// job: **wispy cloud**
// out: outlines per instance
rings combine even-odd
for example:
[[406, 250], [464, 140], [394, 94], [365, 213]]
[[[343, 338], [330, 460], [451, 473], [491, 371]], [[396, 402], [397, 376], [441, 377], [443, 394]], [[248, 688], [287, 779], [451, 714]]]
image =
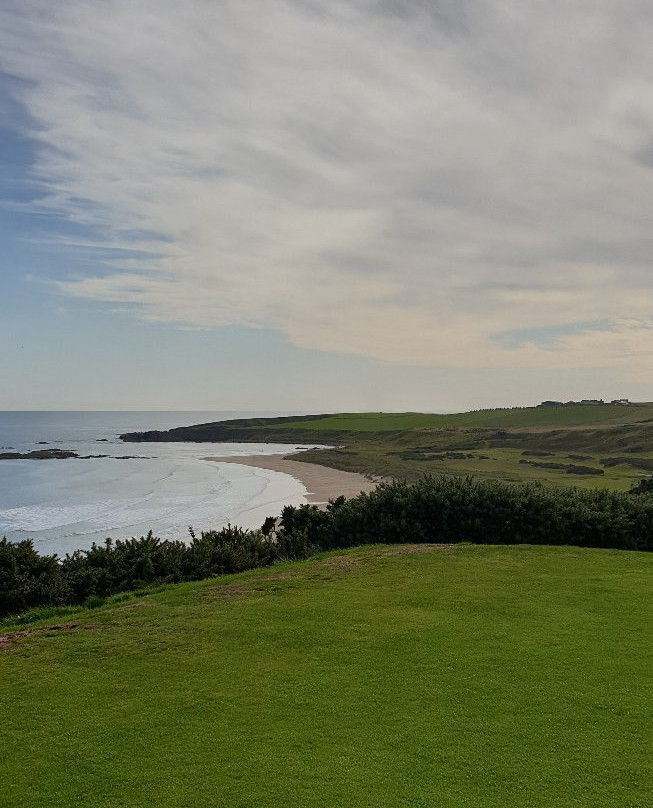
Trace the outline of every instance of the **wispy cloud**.
[[[293, 344], [314, 349], [343, 351], [397, 362], [441, 366], [607, 367], [615, 373], [639, 374], [653, 354], [652, 256], [653, 252], [653, 6], [642, 0], [560, 0], [526, 3], [515, 0], [327, 0], [224, 1], [118, 0], [90, 3], [85, 0], [7, 0], [0, 11], [0, 61], [33, 122], [30, 134], [39, 143], [34, 173], [47, 190], [39, 205], [89, 228], [90, 236], [129, 253], [106, 260], [94, 275], [80, 274], [59, 285], [64, 293], [130, 306], [141, 317], [203, 327], [233, 324], [279, 329]], [[530, 329], [559, 334], [545, 346], [524, 339], [509, 347], [494, 335]]]

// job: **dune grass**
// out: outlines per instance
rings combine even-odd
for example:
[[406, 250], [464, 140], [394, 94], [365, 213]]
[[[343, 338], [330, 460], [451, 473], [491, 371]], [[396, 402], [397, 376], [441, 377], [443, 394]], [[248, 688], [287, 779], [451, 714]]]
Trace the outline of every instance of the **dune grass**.
[[3, 645], [0, 655], [0, 741], [3, 752], [1, 807], [126, 806], [265, 808], [327, 806], [383, 808], [441, 806], [643, 808], [650, 805], [651, 761], [650, 754], [653, 558], [646, 554], [573, 548], [461, 546], [439, 548], [428, 546], [370, 547], [202, 583], [183, 585], [64, 616], [64, 630], [38, 623]]

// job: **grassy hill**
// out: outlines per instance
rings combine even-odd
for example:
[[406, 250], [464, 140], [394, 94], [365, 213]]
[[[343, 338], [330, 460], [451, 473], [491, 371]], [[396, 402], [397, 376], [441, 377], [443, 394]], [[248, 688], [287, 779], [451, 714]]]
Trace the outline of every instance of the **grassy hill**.
[[330, 449], [314, 450], [298, 455], [296, 459], [377, 476], [414, 480], [425, 473], [499, 478], [513, 482], [536, 481], [555, 486], [572, 485], [628, 490], [632, 484], [653, 473], [653, 403], [626, 405], [585, 405], [487, 410], [445, 415], [417, 413], [349, 413], [235, 420], [184, 427], [163, 432], [134, 433], [123, 436], [126, 440], [167, 441], [261, 441], [332, 445]]
[[629, 424], [653, 421], [653, 403], [643, 403], [624, 406], [606, 404], [602, 405], [579, 405], [559, 407], [533, 407], [485, 410], [448, 414], [398, 413], [345, 413], [311, 419], [295, 420], [291, 419], [279, 425], [285, 429], [295, 429], [343, 432], [381, 432], [414, 429], [442, 429], [450, 427], [522, 427], [535, 428], [558, 427], [585, 427], [601, 425]]
[[650, 727], [653, 602], [653, 557], [642, 553], [561, 548], [408, 545], [399, 547], [370, 547], [222, 579], [172, 587], [147, 596], [120, 596], [103, 608], [59, 616], [57, 626], [36, 625], [0, 640], [2, 779], [0, 805], [4, 808], [116, 807], [205, 808], [353, 807], [522, 808], [649, 808], [651, 778]]

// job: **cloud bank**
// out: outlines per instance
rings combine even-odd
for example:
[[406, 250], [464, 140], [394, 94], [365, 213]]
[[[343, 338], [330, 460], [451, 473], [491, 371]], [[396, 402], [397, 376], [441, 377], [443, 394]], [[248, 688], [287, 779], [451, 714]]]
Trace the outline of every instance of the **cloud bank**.
[[0, 62], [33, 124], [27, 133], [39, 144], [33, 172], [44, 191], [36, 206], [88, 227], [89, 243], [115, 250], [90, 274], [72, 274], [58, 286], [66, 294], [129, 307], [140, 317], [194, 327], [237, 325], [280, 330], [294, 346], [358, 354], [397, 363], [457, 367], [594, 367], [641, 381], [652, 375], [653, 321], [651, 258], [653, 254], [653, 6], [642, 0], [348, 0], [184, 0], [103, 0], [7, 0], [0, 11]]

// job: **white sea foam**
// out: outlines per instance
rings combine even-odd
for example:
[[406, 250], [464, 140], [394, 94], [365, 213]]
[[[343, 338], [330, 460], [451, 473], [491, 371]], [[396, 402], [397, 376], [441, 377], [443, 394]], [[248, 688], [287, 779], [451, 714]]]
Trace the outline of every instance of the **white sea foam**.
[[[31, 434], [5, 436], [1, 431], [3, 423], [0, 412], [0, 438], [23, 451], [33, 448], [38, 440], [60, 441], [80, 454], [110, 454], [105, 458], [59, 460], [26, 460], [0, 461], [0, 533], [13, 541], [30, 537], [39, 551], [61, 555], [110, 537], [116, 539], [142, 535], [151, 529], [162, 538], [187, 539], [189, 525], [196, 531], [219, 528], [229, 522], [246, 527], [259, 527], [267, 515], [277, 515], [285, 504], [299, 504], [306, 501], [306, 490], [302, 484], [285, 474], [246, 466], [208, 462], [202, 459], [207, 456], [287, 453], [292, 447], [286, 445], [254, 444], [146, 444], [125, 444], [118, 441], [109, 424], [102, 421], [84, 429], [81, 435], [75, 432], [74, 413], [68, 419], [59, 419], [47, 429], [37, 421], [32, 424]], [[117, 459], [125, 455], [142, 455], [134, 459]]]

